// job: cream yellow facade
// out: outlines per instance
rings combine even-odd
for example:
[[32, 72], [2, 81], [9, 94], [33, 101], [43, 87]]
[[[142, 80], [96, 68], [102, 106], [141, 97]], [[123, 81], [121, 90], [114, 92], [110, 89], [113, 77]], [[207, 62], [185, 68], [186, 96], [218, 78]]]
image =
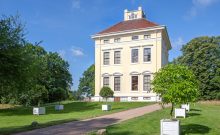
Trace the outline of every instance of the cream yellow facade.
[[[100, 90], [104, 85], [104, 77], [108, 77], [108, 85], [114, 92], [114, 97], [109, 99], [113, 101], [156, 101], [160, 100], [156, 93], [149, 89], [147, 84], [147, 80], [143, 77], [150, 77], [151, 81], [153, 78], [153, 73], [157, 72], [159, 69], [168, 63], [168, 53], [171, 47], [168, 34], [165, 26], [157, 26], [153, 27], [114, 32], [102, 34], [97, 34], [92, 36], [95, 42], [95, 95], [92, 99], [96, 101], [101, 101], [102, 99], [99, 95]], [[129, 21], [128, 16], [133, 12], [137, 13], [136, 17], [131, 19], [139, 19], [145, 17], [144, 13], [140, 7], [136, 11], [132, 11], [124, 10], [124, 21]], [[115, 52], [121, 52], [118, 58], [119, 62], [115, 65]], [[107, 64], [104, 63], [104, 57], [106, 51], [108, 55]], [[144, 59], [145, 55], [145, 50], [150, 50], [146, 56], [147, 61]], [[115, 77], [117, 77], [117, 91], [115, 86], [116, 81]], [[135, 61], [136, 62], [132, 62], [133, 56]], [[135, 35], [136, 39], [132, 39]], [[135, 50], [133, 54], [132, 50]]]

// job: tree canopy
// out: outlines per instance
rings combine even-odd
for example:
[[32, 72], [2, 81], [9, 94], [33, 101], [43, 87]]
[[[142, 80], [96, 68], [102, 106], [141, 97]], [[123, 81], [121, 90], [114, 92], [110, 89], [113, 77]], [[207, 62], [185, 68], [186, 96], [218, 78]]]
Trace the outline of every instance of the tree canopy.
[[95, 68], [94, 64], [92, 65], [85, 71], [84, 71], [83, 75], [80, 79], [79, 82], [78, 91], [77, 91], [79, 95], [89, 97], [94, 96], [95, 90]]
[[113, 97], [114, 93], [111, 89], [112, 88], [108, 87], [105, 86], [101, 88], [99, 95], [104, 98], [106, 99], [107, 102], [107, 98], [112, 97]]
[[188, 43], [181, 48], [183, 49], [181, 49], [183, 53], [180, 57], [175, 60], [174, 59], [174, 63], [185, 65], [189, 67], [193, 72], [196, 77], [199, 81], [199, 89], [201, 94], [200, 98], [208, 100], [217, 98], [218, 93], [220, 93], [220, 37], [200, 37], [193, 39]]
[[152, 82], [153, 87], [153, 91], [159, 94], [162, 99], [162, 103], [167, 103], [165, 104], [172, 103], [172, 108], [170, 113], [172, 117], [173, 107], [173, 106], [179, 104], [192, 102], [196, 101], [197, 98], [199, 93], [198, 90], [198, 84], [197, 80], [192, 71], [187, 68], [187, 67], [179, 65], [170, 64], [162, 68], [157, 72], [155, 74], [154, 79]]
[[69, 64], [58, 55], [58, 53], [54, 53], [45, 51], [43, 47], [38, 44], [33, 44], [28, 42], [24, 37], [24, 26], [19, 22], [19, 18], [11, 16], [9, 17], [2, 17], [0, 20], [0, 84], [0, 103], [10, 103], [30, 105], [35, 105], [40, 102], [50, 102], [59, 101], [56, 95], [57, 89], [63, 89], [64, 94], [62, 99], [66, 99], [69, 91], [72, 84], [72, 77], [69, 71]]

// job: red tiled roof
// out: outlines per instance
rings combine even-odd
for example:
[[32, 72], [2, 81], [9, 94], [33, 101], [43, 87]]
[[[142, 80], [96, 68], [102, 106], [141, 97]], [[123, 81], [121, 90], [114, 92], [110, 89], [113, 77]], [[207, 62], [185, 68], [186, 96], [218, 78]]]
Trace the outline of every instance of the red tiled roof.
[[151, 27], [158, 26], [158, 24], [156, 24], [145, 19], [135, 19], [137, 20], [133, 20], [123, 21], [118, 23], [98, 33], [99, 34], [103, 34], [115, 32], [129, 30], [138, 29]]

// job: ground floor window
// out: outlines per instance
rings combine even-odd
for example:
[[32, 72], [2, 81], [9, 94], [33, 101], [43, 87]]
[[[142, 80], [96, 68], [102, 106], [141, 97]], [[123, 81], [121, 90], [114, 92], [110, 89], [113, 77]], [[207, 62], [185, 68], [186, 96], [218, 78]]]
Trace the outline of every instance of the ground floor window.
[[109, 77], [103, 77], [103, 86], [104, 86], [108, 87], [109, 85]]
[[120, 91], [120, 77], [114, 77], [114, 91]]
[[131, 85], [132, 91], [138, 91], [138, 76], [132, 76], [131, 78], [132, 84]]
[[148, 75], [144, 75], [143, 78], [143, 91], [150, 92], [151, 90], [151, 86], [150, 77], [152, 76]]

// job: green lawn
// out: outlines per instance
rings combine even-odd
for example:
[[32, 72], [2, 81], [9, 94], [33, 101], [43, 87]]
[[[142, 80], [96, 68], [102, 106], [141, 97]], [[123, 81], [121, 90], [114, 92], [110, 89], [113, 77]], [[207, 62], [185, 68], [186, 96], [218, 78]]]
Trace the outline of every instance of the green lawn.
[[40, 127], [45, 127], [51, 125], [53, 125], [70, 121], [79, 120], [94, 117], [111, 113], [138, 107], [148, 105], [153, 103], [139, 103], [141, 102], [127, 103], [120, 102], [114, 103], [108, 103], [112, 105], [112, 110], [107, 112], [103, 112], [101, 109], [101, 105], [104, 103], [96, 102], [62, 102], [65, 106], [63, 111], [56, 111], [54, 110], [54, 106], [55, 105], [51, 104], [46, 107], [46, 115], [39, 115], [41, 116], [32, 115], [32, 109], [31, 107], [25, 108], [27, 107], [18, 107], [7, 109], [0, 109], [0, 134], [9, 134], [14, 132], [18, 132], [32, 129], [29, 125], [34, 121], [38, 121], [36, 122], [40, 123]]
[[[216, 105], [212, 104], [202, 104], [198, 103], [194, 106], [191, 106], [192, 110], [188, 113], [187, 118], [180, 118], [181, 122], [181, 135], [191, 135], [189, 134], [198, 135], [204, 134], [215, 135], [220, 135], [220, 104]], [[109, 135], [159, 135], [160, 133], [160, 119], [165, 118], [169, 118], [169, 109], [166, 109], [158, 111], [146, 115], [129, 120], [106, 128]]]

